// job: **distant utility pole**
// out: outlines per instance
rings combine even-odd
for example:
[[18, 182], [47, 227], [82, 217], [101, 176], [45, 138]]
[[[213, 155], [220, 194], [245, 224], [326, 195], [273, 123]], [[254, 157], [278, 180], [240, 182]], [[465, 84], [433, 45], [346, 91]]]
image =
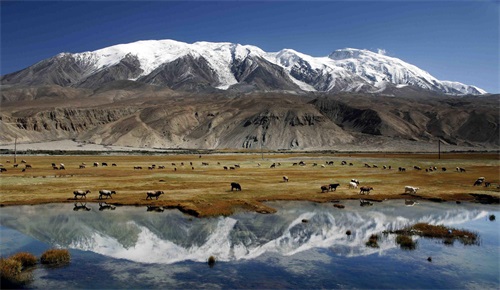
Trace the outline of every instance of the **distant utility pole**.
[[442, 140], [438, 139], [438, 159], [441, 159], [441, 151], [440, 147], [441, 141]]

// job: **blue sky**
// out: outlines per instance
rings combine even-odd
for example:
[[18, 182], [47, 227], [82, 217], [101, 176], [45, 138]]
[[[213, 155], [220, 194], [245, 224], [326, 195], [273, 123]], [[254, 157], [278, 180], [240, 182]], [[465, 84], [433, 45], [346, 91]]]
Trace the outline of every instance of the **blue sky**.
[[473, 1], [262, 1], [186, 1], [182, 2], [170, 1], [63, 1], [59, 2], [39, 1], [0, 1], [1, 41], [0, 71], [2, 75], [22, 69], [61, 52], [79, 52], [93, 50], [117, 44], [152, 39], [172, 39], [190, 43], [198, 41], [230, 42], [255, 45], [269, 52], [289, 48], [314, 56], [325, 56], [337, 49], [348, 47], [373, 50], [384, 49], [388, 55], [402, 59], [427, 71], [438, 79], [456, 81], [477, 86], [493, 93], [499, 93], [499, 21], [500, 5], [498, 0], [477, 0]]

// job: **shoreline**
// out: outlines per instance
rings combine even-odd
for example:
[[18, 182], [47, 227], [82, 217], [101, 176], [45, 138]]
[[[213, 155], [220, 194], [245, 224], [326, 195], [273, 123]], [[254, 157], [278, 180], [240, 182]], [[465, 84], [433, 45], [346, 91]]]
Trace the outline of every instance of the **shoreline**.
[[[4, 202], [0, 203], [0, 207], [23, 206], [33, 206], [45, 204], [86, 203], [92, 203], [96, 204], [103, 203], [114, 206], [120, 207], [124, 206], [143, 207], [151, 207], [167, 209], [176, 209], [188, 215], [198, 218], [221, 216], [230, 216], [240, 210], [257, 212], [263, 214], [273, 214], [277, 210], [264, 204], [267, 202], [292, 201], [302, 202], [325, 203], [342, 204], [342, 201], [353, 200], [362, 200], [376, 203], [380, 203], [389, 200], [400, 200], [427, 201], [440, 203], [443, 202], [454, 202], [458, 204], [462, 202], [467, 202], [485, 204], [499, 204], [500, 198], [489, 194], [476, 194], [472, 193], [466, 194], [462, 193], [441, 195], [442, 196], [428, 196], [413, 194], [387, 195], [368, 196], [370, 195], [354, 196], [338, 195], [326, 193], [324, 197], [316, 198], [271, 198], [263, 200], [257, 200], [253, 203], [239, 200], [230, 203], [230, 207], [223, 207], [226, 209], [221, 211], [205, 210], [201, 210], [193, 206], [195, 204], [200, 204], [200, 202], [195, 200], [174, 204], [168, 200], [149, 202], [126, 201], [114, 202], [112, 200], [92, 198], [94, 199], [73, 199], [69, 198], [65, 200], [45, 200], [41, 199], [28, 201], [16, 202]], [[221, 204], [215, 204], [214, 208], [220, 208]]]

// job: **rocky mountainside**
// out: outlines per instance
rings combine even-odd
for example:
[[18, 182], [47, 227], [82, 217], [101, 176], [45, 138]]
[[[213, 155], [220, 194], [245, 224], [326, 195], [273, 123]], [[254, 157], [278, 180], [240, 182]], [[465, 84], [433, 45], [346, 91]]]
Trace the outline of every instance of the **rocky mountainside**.
[[342, 150], [422, 150], [441, 139], [451, 147], [471, 147], [487, 149], [498, 149], [500, 137], [499, 132], [498, 95], [454, 97], [450, 96], [390, 97], [381, 95], [344, 93], [302, 95], [278, 93], [231, 94], [227, 93], [201, 94], [176, 92], [169, 89], [146, 85], [139, 85], [135, 82], [121, 81], [109, 84], [96, 91], [80, 88], [63, 88], [55, 85], [26, 89], [11, 88], [2, 92], [2, 109], [0, 113], [0, 144], [11, 144], [17, 136], [18, 142], [40, 142], [52, 140], [71, 139], [99, 144], [151, 148], [196, 148], [221, 149], [225, 148], [323, 150], [337, 149]]
[[288, 49], [273, 53], [266, 52], [255, 46], [225, 43], [198, 42], [191, 44], [170, 40], [150, 40], [112, 46], [94, 51], [79, 53], [62, 53], [33, 65], [23, 70], [2, 76], [1, 85], [31, 86], [54, 85], [65, 87], [96, 89], [107, 83], [122, 80], [131, 80], [142, 83], [166, 87], [176, 90], [200, 92], [215, 92], [219, 90], [226, 90], [240, 92], [263, 91], [325, 92], [386, 93], [406, 87], [426, 90], [430, 92], [457, 95], [472, 94], [477, 95], [487, 93], [480, 88], [455, 82], [438, 80], [423, 70], [399, 59], [370, 51], [350, 48], [337, 50], [325, 57], [313, 57]]

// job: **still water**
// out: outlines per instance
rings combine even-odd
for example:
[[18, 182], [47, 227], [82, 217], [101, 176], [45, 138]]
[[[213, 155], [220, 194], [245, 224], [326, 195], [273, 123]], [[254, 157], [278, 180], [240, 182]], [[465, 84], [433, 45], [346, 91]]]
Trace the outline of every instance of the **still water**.
[[[388, 201], [361, 208], [358, 201], [344, 201], [345, 209], [334, 208], [331, 203], [320, 204], [304, 202], [273, 202], [268, 204], [277, 209], [277, 213], [268, 215], [245, 212], [237, 213], [231, 216], [199, 219], [185, 215], [176, 210], [166, 210], [162, 212], [147, 211], [145, 207], [119, 207], [105, 210], [97, 204], [86, 203], [87, 210], [75, 211], [73, 204], [58, 204], [6, 207], [0, 210], [0, 251], [2, 258], [21, 251], [27, 251], [39, 256], [48, 248], [57, 247], [71, 249], [71, 263], [64, 267], [49, 269], [39, 265], [33, 272], [33, 280], [29, 288], [204, 288], [427, 288], [498, 289], [500, 285], [500, 236], [498, 220], [490, 221], [490, 214], [500, 218], [500, 208], [496, 205], [441, 203], [422, 203], [409, 207], [402, 201]], [[380, 235], [379, 248], [366, 247], [365, 243], [371, 235], [413, 224], [419, 222], [444, 225], [479, 233], [479, 245], [463, 245], [456, 241], [453, 245], [445, 245], [442, 240], [413, 237], [417, 242], [416, 250], [402, 250], [395, 242], [395, 235]], [[218, 260], [214, 267], [208, 267], [207, 260], [212, 255]], [[352, 235], [345, 235], [348, 229]]]

